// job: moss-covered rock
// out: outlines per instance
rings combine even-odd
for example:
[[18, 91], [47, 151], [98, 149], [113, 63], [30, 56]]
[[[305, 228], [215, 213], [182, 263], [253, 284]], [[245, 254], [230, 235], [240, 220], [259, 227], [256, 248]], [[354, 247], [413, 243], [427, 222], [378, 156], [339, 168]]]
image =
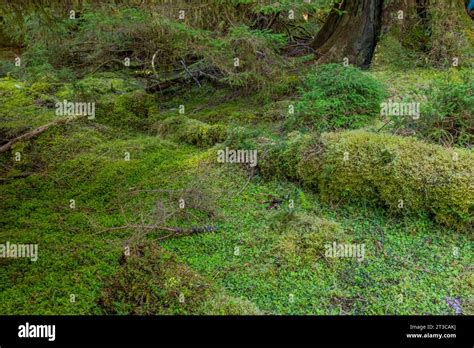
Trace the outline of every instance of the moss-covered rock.
[[178, 116], [174, 117], [170, 117], [154, 125], [153, 128], [157, 130], [160, 135], [170, 138], [170, 139], [201, 147], [211, 146], [217, 143], [224, 141], [227, 135], [226, 127], [222, 125], [209, 125], [200, 121], [182, 116]]
[[459, 149], [447, 149], [440, 146], [428, 144], [414, 139], [385, 134], [370, 133], [363, 131], [327, 133], [318, 138], [310, 135], [295, 135], [286, 142], [269, 148], [264, 159], [259, 162], [261, 173], [265, 176], [281, 175], [286, 173], [287, 177], [319, 190], [323, 199], [327, 201], [341, 201], [371, 203], [387, 207], [390, 211], [405, 214], [432, 214], [437, 222], [457, 229], [472, 228], [474, 217], [474, 154], [470, 151]]

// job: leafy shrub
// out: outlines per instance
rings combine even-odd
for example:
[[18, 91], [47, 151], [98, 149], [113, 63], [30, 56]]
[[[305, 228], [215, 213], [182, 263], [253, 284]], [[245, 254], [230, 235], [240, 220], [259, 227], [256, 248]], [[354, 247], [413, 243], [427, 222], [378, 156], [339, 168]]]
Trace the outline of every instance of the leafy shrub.
[[266, 158], [259, 160], [260, 173], [268, 177], [284, 173], [287, 165], [291, 170], [287, 173], [291, 179], [300, 181], [319, 190], [323, 200], [375, 204], [384, 206], [393, 212], [405, 214], [432, 214], [437, 222], [459, 229], [471, 228], [474, 221], [474, 157], [472, 153], [462, 149], [456, 151], [418, 141], [412, 138], [358, 131], [325, 133], [318, 139], [309, 135], [299, 136], [295, 135], [293, 140], [285, 143], [271, 151], [265, 151]]
[[379, 112], [380, 104], [385, 94], [383, 87], [374, 79], [365, 73], [354, 67], [347, 67], [337, 64], [328, 64], [319, 66], [306, 76], [303, 86], [300, 90], [301, 98], [295, 107], [295, 115], [289, 119], [286, 125], [289, 129], [304, 126], [321, 131], [344, 128], [357, 128], [365, 125], [376, 117]]
[[406, 117], [392, 117], [395, 129], [405, 131], [409, 130], [414, 133], [420, 138], [444, 145], [451, 146], [455, 145], [466, 147], [472, 147], [474, 143], [474, 80], [469, 73], [465, 73], [460, 80], [447, 80], [438, 82], [432, 86], [426, 91], [427, 97], [427, 101], [421, 104], [421, 113], [420, 118], [416, 120]]
[[6, 77], [10, 72], [10, 74], [12, 73], [16, 70], [20, 70], [19, 69], [15, 67], [14, 63], [10, 61], [0, 60], [0, 78]]

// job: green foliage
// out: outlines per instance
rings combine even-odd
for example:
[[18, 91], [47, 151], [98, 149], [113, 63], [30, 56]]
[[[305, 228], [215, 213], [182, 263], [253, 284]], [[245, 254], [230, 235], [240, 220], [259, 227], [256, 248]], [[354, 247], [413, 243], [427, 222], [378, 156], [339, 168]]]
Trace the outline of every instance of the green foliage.
[[[281, 80], [281, 70], [284, 66], [284, 60], [278, 53], [287, 41], [286, 36], [266, 29], [260, 30], [251, 28], [243, 24], [234, 26], [222, 33], [189, 26], [184, 22], [178, 22], [163, 15], [152, 15], [150, 11], [139, 8], [130, 8], [110, 5], [96, 8], [89, 6], [84, 7], [79, 18], [75, 19], [65, 18], [53, 12], [54, 21], [47, 25], [43, 16], [25, 16], [25, 31], [24, 40], [26, 49], [22, 56], [24, 66], [22, 78], [38, 79], [46, 71], [59, 79], [72, 80], [71, 71], [79, 77], [101, 70], [116, 70], [148, 76], [153, 73], [159, 80], [164, 81], [175, 78], [175, 71], [183, 69], [183, 62], [192, 71], [201, 71], [210, 79], [224, 83], [236, 88], [261, 89], [272, 84], [273, 81]], [[124, 65], [126, 58], [130, 59], [130, 67]], [[235, 58], [239, 59], [237, 67]]]
[[400, 117], [392, 116], [393, 128], [400, 132], [404, 132], [409, 131], [415, 133], [417, 137], [446, 146], [459, 146], [469, 148], [473, 146], [474, 142], [474, 79], [469, 72], [465, 72], [459, 79], [453, 79], [449, 77], [432, 84], [426, 91], [426, 99], [420, 102], [421, 106], [420, 118], [416, 120], [410, 117]]
[[16, 68], [13, 62], [5, 60], [0, 60], [0, 78], [6, 77], [9, 73], [11, 74], [16, 70], [20, 70]]
[[286, 127], [290, 129], [305, 126], [319, 131], [323, 131], [344, 128], [357, 128], [365, 125], [375, 118], [379, 112], [380, 103], [385, 94], [382, 86], [374, 79], [365, 73], [354, 67], [346, 67], [336, 64], [320, 65], [305, 77], [304, 85], [300, 90], [301, 97], [295, 108], [295, 116], [287, 121]]
[[219, 81], [234, 87], [244, 87], [248, 90], [262, 89], [268, 86], [279, 77], [284, 64], [283, 59], [277, 54], [282, 47], [286, 42], [285, 36], [279, 34], [275, 34], [267, 30], [252, 30], [244, 25], [233, 27], [225, 37], [209, 38], [204, 41], [205, 46], [195, 53], [203, 56], [207, 65], [215, 68], [218, 72]]
[[[465, 271], [469, 265], [472, 252], [467, 234], [449, 233], [426, 218], [398, 220], [386, 217], [382, 210], [350, 205], [342, 207], [323, 204], [317, 195], [285, 181], [265, 182], [255, 178], [248, 183], [246, 173], [233, 165], [214, 167], [197, 165], [209, 151], [136, 133], [132, 136], [119, 128], [105, 127], [99, 123], [90, 122], [54, 128], [33, 140], [22, 151], [24, 160], [11, 169], [11, 155], [4, 154], [1, 158], [9, 175], [23, 173], [22, 162], [32, 162], [34, 173], [24, 179], [6, 175], [1, 190], [1, 239], [26, 243], [39, 242], [40, 257], [37, 262], [2, 259], [0, 277], [0, 312], [7, 314], [93, 314], [138, 312], [216, 314], [268, 313], [279, 314], [451, 314], [444, 300], [444, 296], [460, 296], [465, 304], [472, 292], [472, 282]], [[138, 256], [132, 246], [130, 264], [119, 264], [124, 242], [136, 236], [137, 231], [118, 230], [103, 231], [107, 228], [128, 223], [121, 214], [121, 205], [127, 211], [139, 203], [153, 204], [142, 195], [131, 200], [126, 194], [130, 188], [144, 189], [196, 187], [183, 179], [183, 173], [199, 178], [198, 182], [218, 191], [216, 204], [223, 221], [217, 232], [160, 241], [160, 248], [153, 241], [154, 233], [143, 241], [144, 255]], [[315, 258], [318, 241], [299, 237], [306, 234], [298, 227], [307, 225], [306, 220], [314, 220], [318, 225], [330, 222], [345, 231], [339, 240], [366, 244], [366, 262]], [[280, 208], [270, 209], [259, 200], [270, 195], [285, 199]], [[285, 213], [286, 197], [294, 199], [297, 211], [294, 218]], [[295, 235], [296, 249], [284, 248], [286, 234]], [[383, 251], [376, 248], [382, 228], [386, 244]], [[251, 139], [260, 139], [255, 127], [245, 127]], [[77, 207], [72, 211], [68, 206], [68, 197], [76, 197]], [[126, 217], [140, 220], [140, 210], [132, 210]], [[185, 301], [191, 301], [189, 305], [178, 302], [180, 292], [186, 292]], [[131, 161], [123, 161], [123, 151], [131, 151]], [[240, 246], [240, 257], [233, 254], [235, 246]], [[75, 303], [69, 302], [71, 293], [77, 294]], [[459, 248], [459, 255], [456, 259], [450, 251]], [[150, 296], [137, 303], [140, 293]], [[288, 294], [294, 294], [294, 303], [289, 302]], [[277, 260], [274, 250], [279, 250], [282, 256]], [[328, 234], [328, 241], [338, 236]], [[175, 220], [177, 227], [184, 220]], [[119, 281], [122, 276], [131, 281]], [[37, 294], [31, 303], [31, 293]]]
[[185, 55], [190, 41], [195, 34], [194, 30], [186, 29], [184, 25], [171, 21], [164, 17], [152, 17], [151, 13], [140, 9], [126, 8], [103, 7], [98, 9], [85, 8], [80, 19], [57, 18], [55, 26], [51, 28], [44, 25], [40, 16], [27, 19], [27, 30], [25, 60], [25, 66], [43, 65], [48, 63], [55, 67], [59, 66], [73, 68], [80, 74], [93, 71], [103, 66], [115, 67], [122, 66], [126, 57], [130, 58], [132, 68], [139, 62], [145, 60], [150, 65], [153, 53], [160, 51], [155, 65], [162, 67], [167, 67], [174, 63], [178, 58]]
[[[300, 91], [309, 118], [300, 124], [290, 117], [295, 91], [313, 55], [298, 57], [289, 67], [279, 51], [287, 40], [306, 38], [318, 28], [316, 17], [321, 19], [333, 1], [310, 1], [205, 0], [209, 16], [199, 15], [200, 7], [183, 0], [158, 0], [129, 7], [80, 1], [77, 20], [67, 20], [66, 5], [49, 1], [51, 20], [25, 10], [24, 30], [9, 30], [17, 44], [24, 45], [21, 68], [0, 60], [0, 99], [2, 107], [0, 138], [4, 141], [56, 119], [54, 104], [59, 100], [96, 102], [96, 118], [53, 127], [33, 139], [16, 143], [12, 151], [0, 154], [1, 181], [0, 190], [0, 241], [39, 243], [39, 261], [0, 258], [0, 313], [7, 314], [327, 314], [452, 314], [444, 297], [461, 297], [464, 314], [472, 313], [473, 276], [466, 271], [472, 261], [471, 235], [454, 231], [473, 228], [472, 151], [445, 149], [408, 138], [363, 132], [344, 132], [319, 135], [295, 133], [281, 134], [281, 122], [321, 130], [364, 126], [379, 113], [379, 96], [368, 79], [381, 74], [336, 66], [318, 66]], [[406, 125], [415, 129], [420, 137], [446, 143], [445, 131], [454, 136], [458, 145], [469, 146], [471, 142], [472, 80], [453, 80], [432, 85], [419, 123]], [[175, 205], [179, 195], [185, 198], [187, 208], [167, 219], [167, 226], [199, 226], [212, 220], [219, 228], [214, 232], [156, 241], [162, 232], [120, 228], [129, 223], [141, 224], [156, 223], [154, 213], [160, 204]], [[240, 166], [215, 163], [215, 144], [236, 149], [258, 149], [258, 175], [281, 180], [265, 181]], [[400, 96], [399, 83], [418, 96], [439, 71], [388, 71], [390, 92]], [[333, 242], [366, 244], [365, 260], [324, 258], [324, 245]], [[182, 68], [181, 58], [192, 71], [201, 71], [213, 85], [201, 79], [202, 88], [180, 88], [195, 83]], [[183, 78], [165, 93], [144, 91], [158, 81], [174, 81], [177, 68]], [[410, 49], [410, 62], [420, 62], [414, 36], [401, 47]], [[173, 5], [186, 5], [186, 19], [178, 22]], [[394, 58], [403, 60], [405, 53], [393, 39]], [[129, 257], [121, 257], [124, 243], [135, 240]], [[447, 121], [442, 124], [424, 123], [423, 114]], [[295, 9], [295, 22], [287, 22], [288, 9]], [[186, 116], [178, 114], [176, 105], [186, 105]], [[156, 52], [156, 73], [149, 63]], [[22, 161], [13, 161], [15, 151], [22, 153]], [[123, 65], [124, 57], [132, 58], [130, 68]], [[68, 207], [70, 198], [76, 199], [76, 209]], [[445, 46], [451, 56], [454, 41]], [[235, 56], [241, 58], [239, 67], [233, 66]], [[70, 302], [70, 294], [77, 294], [75, 304]], [[302, 19], [303, 12], [310, 15], [308, 23]], [[296, 207], [289, 209], [288, 200], [293, 199]], [[24, 6], [18, 2], [8, 2], [8, 6]], [[386, 210], [398, 213], [387, 217]]]

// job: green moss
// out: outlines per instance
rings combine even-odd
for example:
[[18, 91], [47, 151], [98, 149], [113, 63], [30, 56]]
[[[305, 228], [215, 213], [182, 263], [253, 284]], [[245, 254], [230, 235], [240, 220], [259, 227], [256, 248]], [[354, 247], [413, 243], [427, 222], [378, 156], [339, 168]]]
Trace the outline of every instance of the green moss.
[[107, 280], [100, 298], [99, 302], [105, 313], [150, 315], [151, 314], [215, 314], [225, 315], [232, 314], [256, 314], [260, 312], [255, 306], [244, 300], [232, 298], [226, 295], [207, 279], [194, 272], [190, 268], [179, 262], [174, 255], [154, 243], [150, 243], [146, 246], [133, 247], [129, 256], [123, 256], [119, 270]]
[[14, 107], [23, 106], [28, 106], [33, 104], [33, 100], [29, 94], [29, 88], [22, 82], [9, 78], [4, 78], [0, 80], [0, 97], [2, 101], [2, 109], [8, 110]]
[[54, 93], [55, 89], [56, 91], [56, 86], [53, 84], [52, 84], [45, 82], [36, 82], [32, 84], [30, 88], [33, 93], [41, 95]]
[[275, 102], [266, 105], [263, 114], [263, 119], [270, 121], [280, 121], [285, 119], [291, 116], [294, 109], [295, 102], [290, 100], [284, 100]]
[[[0, 137], [6, 139], [10, 139], [26, 131], [47, 123], [51, 121], [56, 117], [54, 111], [50, 106], [55, 104], [51, 101], [46, 101], [49, 97], [37, 92], [38, 86], [30, 86], [23, 82], [7, 77], [0, 80], [0, 104], [2, 108], [0, 131]], [[50, 86], [43, 85], [40, 90], [48, 89]]]
[[258, 118], [253, 110], [248, 110], [248, 105], [240, 101], [235, 102], [225, 103], [208, 108], [192, 114], [192, 117], [201, 121], [209, 123], [217, 123], [226, 124], [230, 123], [239, 124], [243, 125], [256, 122]]
[[[451, 227], [472, 226], [474, 213], [474, 190], [473, 181], [474, 157], [471, 151], [447, 149], [440, 146], [432, 145], [409, 138], [405, 138], [384, 134], [376, 134], [356, 131], [347, 133], [333, 133], [322, 137], [325, 145], [324, 166], [321, 177], [320, 187], [322, 195], [326, 200], [342, 198], [352, 201], [362, 200], [370, 202], [379, 202], [392, 211], [418, 213], [429, 213], [434, 215], [436, 221]], [[343, 161], [344, 153], [348, 154], [348, 161]]]
[[190, 119], [184, 116], [178, 116], [174, 117], [170, 117], [165, 120], [154, 125], [153, 128], [157, 130], [159, 134], [174, 140], [201, 147], [212, 146], [225, 140], [227, 133], [226, 127], [219, 125], [210, 125], [194, 119]]
[[264, 175], [271, 176], [286, 173], [289, 178], [300, 181], [319, 190], [323, 199], [327, 201], [337, 201], [342, 200], [358, 203], [362, 202], [383, 205], [391, 211], [403, 214], [432, 214], [437, 222], [456, 228], [472, 227], [474, 212], [474, 191], [473, 180], [474, 156], [470, 151], [447, 149], [410, 138], [360, 131], [345, 132], [324, 134], [319, 140], [308, 135], [298, 137], [270, 150], [266, 158], [260, 162], [261, 171]]
[[96, 118], [98, 122], [126, 129], [148, 130], [153, 121], [152, 116], [156, 109], [156, 103], [153, 95], [149, 94], [142, 90], [138, 90], [116, 95], [106, 95], [100, 98], [96, 104]]
[[[282, 178], [286, 177], [294, 181], [302, 181], [302, 184], [314, 187], [314, 182], [307, 179], [311, 173], [318, 175], [318, 172], [313, 169], [318, 167], [319, 157], [314, 160], [302, 156], [309, 153], [310, 146], [318, 140], [309, 134], [303, 136], [298, 132], [293, 132], [288, 135], [286, 140], [275, 143], [268, 143], [264, 146], [263, 155], [259, 159], [259, 167], [260, 171], [264, 177], [275, 177]], [[306, 171], [307, 167], [311, 167], [311, 172]], [[311, 160], [311, 166], [309, 162]]]
[[112, 93], [124, 93], [131, 92], [138, 89], [143, 89], [135, 80], [123, 78], [118, 75], [111, 73], [103, 73], [85, 77], [74, 84], [75, 91], [85, 96], [90, 96], [94, 97], [99, 96], [103, 96]]
[[[274, 246], [273, 252], [274, 252], [279, 264], [288, 267], [295, 268], [299, 265], [313, 263], [325, 257], [325, 246], [334, 242], [340, 243], [350, 240], [344, 232], [342, 228], [338, 223], [325, 219], [303, 213], [297, 212], [295, 213], [285, 213], [281, 218], [281, 222], [273, 227], [280, 231], [284, 231], [279, 237]], [[329, 262], [336, 260], [336, 258], [325, 259]]]

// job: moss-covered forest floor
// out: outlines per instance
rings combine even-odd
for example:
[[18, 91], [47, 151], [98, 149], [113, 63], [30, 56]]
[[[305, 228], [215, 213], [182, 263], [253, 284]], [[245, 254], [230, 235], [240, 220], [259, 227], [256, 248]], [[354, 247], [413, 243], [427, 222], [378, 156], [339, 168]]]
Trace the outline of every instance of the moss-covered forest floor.
[[[248, 95], [204, 84], [201, 88], [192, 84], [171, 96], [147, 93], [138, 81], [110, 73], [98, 73], [71, 84], [28, 83], [7, 76], [0, 80], [3, 137], [9, 139], [55, 119], [54, 100], [72, 99], [78, 87], [97, 101], [96, 117], [53, 127], [31, 140], [16, 143], [11, 151], [1, 156], [1, 240], [19, 243], [38, 243], [39, 260], [0, 259], [0, 314], [92, 314], [109, 313], [176, 314], [198, 313], [217, 314], [453, 314], [447, 299], [459, 298], [464, 313], [473, 313], [472, 232], [459, 232], [426, 216], [392, 214], [380, 206], [322, 201], [317, 193], [298, 182], [263, 178], [256, 169], [237, 164], [216, 162], [216, 151], [233, 138], [255, 138], [278, 139], [284, 136], [278, 115], [294, 97], [285, 96], [270, 100], [258, 93]], [[453, 71], [437, 72], [431, 69], [392, 72], [379, 68], [365, 73], [386, 86], [392, 96], [405, 95], [420, 85], [428, 85], [442, 74], [452, 76]], [[365, 244], [364, 258], [326, 258], [323, 247], [335, 237], [348, 243]], [[168, 227], [192, 228], [212, 226], [212, 230], [159, 240], [169, 232], [145, 228], [157, 222]], [[363, 128], [373, 131], [383, 126], [384, 120], [379, 117]], [[232, 135], [220, 137], [220, 131], [238, 129]], [[179, 105], [185, 105], [184, 114], [180, 114]], [[303, 72], [296, 72], [292, 78], [298, 79]], [[185, 129], [189, 120], [193, 131]]]

